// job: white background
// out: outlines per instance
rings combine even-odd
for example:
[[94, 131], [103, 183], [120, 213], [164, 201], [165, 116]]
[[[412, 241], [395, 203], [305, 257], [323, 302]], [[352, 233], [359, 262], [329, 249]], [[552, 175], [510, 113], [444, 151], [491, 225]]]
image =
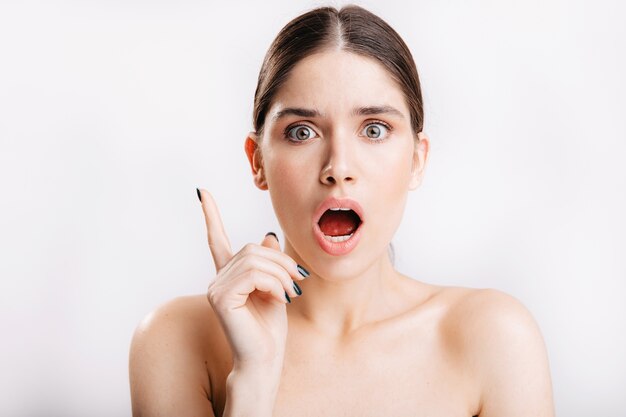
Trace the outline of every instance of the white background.
[[[0, 416], [130, 416], [127, 362], [129, 342], [135, 326], [152, 309], [175, 296], [204, 292], [214, 272], [195, 186], [204, 187], [215, 195], [234, 250], [249, 242], [260, 242], [267, 231], [279, 231], [268, 194], [254, 187], [243, 148], [245, 134], [252, 129], [252, 103], [260, 64], [273, 38], [287, 21], [314, 6], [339, 3], [276, 1], [213, 4], [207, 1], [7, 1], [0, 3]], [[626, 51], [625, 8], [619, 1], [458, 1], [359, 2], [391, 24], [409, 45], [418, 66], [425, 98], [425, 128], [432, 145], [424, 184], [409, 196], [404, 219], [394, 239], [398, 270], [417, 279], [438, 284], [496, 288], [519, 298], [534, 315], [544, 334], [549, 354], [558, 416], [620, 416], [625, 415], [626, 359], [626, 169], [625, 165]]]

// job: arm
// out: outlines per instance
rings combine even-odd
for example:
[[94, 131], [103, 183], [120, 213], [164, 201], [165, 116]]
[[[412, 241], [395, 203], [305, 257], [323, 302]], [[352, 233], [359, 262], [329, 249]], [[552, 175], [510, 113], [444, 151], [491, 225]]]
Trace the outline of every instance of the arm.
[[204, 416], [215, 417], [209, 396], [208, 379], [201, 348], [192, 336], [193, 318], [181, 298], [172, 301], [148, 315], [136, 329], [131, 343], [129, 359], [129, 373], [133, 417], [183, 416]]
[[554, 417], [554, 409], [551, 380], [546, 349], [541, 333], [534, 319], [525, 307], [515, 298], [495, 290], [480, 290], [466, 300], [463, 307], [465, 315], [463, 331], [467, 345], [468, 358], [480, 382], [481, 390], [481, 406], [480, 417], [519, 416]]
[[[214, 313], [205, 297], [180, 297], [166, 304], [147, 316], [136, 329], [131, 344], [129, 360], [129, 373], [133, 417], [190, 416], [215, 417], [212, 403], [209, 377], [205, 362], [212, 352], [207, 352], [207, 346], [214, 346], [206, 339], [219, 332], [211, 331], [211, 325], [217, 325], [216, 318], [206, 316]], [[235, 367], [227, 379], [225, 407], [223, 417], [271, 416], [282, 365], [253, 370]]]

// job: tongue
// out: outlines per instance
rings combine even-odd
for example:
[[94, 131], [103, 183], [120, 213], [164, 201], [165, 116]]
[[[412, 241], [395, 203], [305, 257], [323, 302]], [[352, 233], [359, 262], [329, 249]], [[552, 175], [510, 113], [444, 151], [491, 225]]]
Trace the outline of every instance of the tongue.
[[332, 236], [338, 236], [349, 235], [358, 227], [359, 221], [358, 216], [351, 210], [347, 211], [341, 210], [337, 211], [327, 210], [322, 216], [319, 221], [320, 228], [325, 235]]

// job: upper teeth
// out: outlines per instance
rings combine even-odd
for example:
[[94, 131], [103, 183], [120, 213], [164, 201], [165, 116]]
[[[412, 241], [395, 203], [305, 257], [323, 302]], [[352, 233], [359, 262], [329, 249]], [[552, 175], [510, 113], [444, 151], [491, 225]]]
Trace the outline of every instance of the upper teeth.
[[352, 209], [348, 208], [330, 208], [330, 210], [335, 211], [341, 210], [343, 211], [347, 211]]

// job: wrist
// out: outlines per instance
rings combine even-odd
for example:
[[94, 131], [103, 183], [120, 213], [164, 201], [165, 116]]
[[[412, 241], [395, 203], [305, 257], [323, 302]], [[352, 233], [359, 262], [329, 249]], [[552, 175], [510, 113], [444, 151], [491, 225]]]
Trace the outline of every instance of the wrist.
[[271, 417], [273, 412], [274, 405], [280, 381], [281, 369], [276, 367], [267, 367], [263, 368], [258, 367], [254, 368], [234, 368], [228, 376], [226, 380], [226, 402], [224, 411], [226, 416], [238, 416]]

